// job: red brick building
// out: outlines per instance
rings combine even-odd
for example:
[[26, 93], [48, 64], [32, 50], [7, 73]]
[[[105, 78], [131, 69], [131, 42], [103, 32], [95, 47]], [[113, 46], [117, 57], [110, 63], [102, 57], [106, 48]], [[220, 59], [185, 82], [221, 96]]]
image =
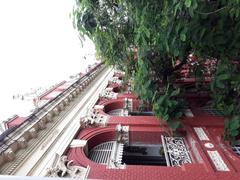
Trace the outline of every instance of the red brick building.
[[81, 120], [81, 128], [75, 138], [75, 142], [66, 152], [68, 160], [72, 160], [75, 166], [90, 167], [87, 178], [92, 179], [164, 179], [168, 180], [177, 179], [240, 179], [240, 147], [232, 147], [223, 139], [224, 125], [224, 118], [220, 112], [208, 107], [201, 107], [202, 104], [208, 100], [207, 96], [203, 94], [196, 94], [188, 97], [189, 106], [185, 110], [185, 116], [183, 120], [184, 128], [178, 132], [178, 136], [174, 136], [164, 121], [156, 118], [151, 112], [137, 113], [139, 110], [140, 101], [136, 95], [129, 91], [121, 85], [121, 74], [115, 72], [115, 75], [91, 112], [87, 116]]
[[[185, 98], [189, 106], [184, 108], [183, 127], [174, 134], [164, 121], [155, 117], [150, 107], [143, 108], [137, 95], [131, 92], [131, 88], [125, 85], [122, 80], [123, 73], [117, 73], [101, 64], [99, 64], [96, 68], [78, 80], [48, 102], [40, 109], [25, 120], [20, 125], [12, 127], [0, 136], [1, 147], [0, 160], [0, 173], [5, 175], [32, 176], [73, 177], [79, 178], [96, 179], [164, 179], [168, 180], [177, 179], [240, 179], [240, 146], [231, 147], [223, 138], [224, 128], [224, 118], [221, 112], [205, 105], [209, 98], [207, 93], [188, 94]], [[186, 78], [185, 85], [191, 84], [195, 80]], [[4, 176], [1, 178], [10, 178]]]

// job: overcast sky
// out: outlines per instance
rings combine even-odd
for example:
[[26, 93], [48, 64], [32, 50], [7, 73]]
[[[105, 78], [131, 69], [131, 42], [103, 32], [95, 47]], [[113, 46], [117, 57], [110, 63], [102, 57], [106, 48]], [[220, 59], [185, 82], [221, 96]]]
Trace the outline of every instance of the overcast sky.
[[85, 43], [84, 49], [81, 48], [81, 45], [76, 32], [73, 28], [72, 21], [68, 15], [71, 13], [75, 0], [0, 0], [0, 85], [0, 120], [8, 114], [10, 113], [8, 109], [14, 110], [11, 100], [12, 94], [17, 92], [22, 93], [32, 88], [54, 84], [84, 70], [88, 63], [92, 64], [95, 59], [90, 57], [86, 60], [81, 58], [86, 54], [95, 54], [94, 45], [89, 41]]

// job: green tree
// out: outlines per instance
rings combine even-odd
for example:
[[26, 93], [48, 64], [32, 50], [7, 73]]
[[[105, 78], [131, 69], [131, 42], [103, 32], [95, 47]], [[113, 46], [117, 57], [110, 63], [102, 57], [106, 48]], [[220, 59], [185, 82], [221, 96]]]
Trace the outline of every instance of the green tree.
[[136, 91], [145, 102], [153, 104], [156, 115], [163, 118], [175, 129], [180, 125], [179, 120], [182, 115], [180, 106], [182, 102], [181, 95], [185, 92], [183, 88], [175, 85], [176, 78], [180, 76], [179, 70], [186, 65], [193, 66], [188, 55], [191, 53], [198, 57], [199, 62], [193, 67], [194, 75], [203, 75], [204, 70], [202, 65], [207, 61], [216, 60], [216, 72], [213, 74], [214, 78], [211, 87], [212, 96], [215, 101], [215, 105], [225, 111], [225, 115], [237, 115], [240, 111], [240, 78], [239, 74], [240, 36], [240, 0], [228, 0], [171, 0], [167, 1], [151, 0], [146, 1], [140, 0], [77, 0], [73, 13], [75, 27], [79, 30], [80, 36], [82, 39], [86, 35], [92, 39], [95, 44], [99, 56], [108, 64], [115, 65], [124, 70], [135, 79], [134, 87]]

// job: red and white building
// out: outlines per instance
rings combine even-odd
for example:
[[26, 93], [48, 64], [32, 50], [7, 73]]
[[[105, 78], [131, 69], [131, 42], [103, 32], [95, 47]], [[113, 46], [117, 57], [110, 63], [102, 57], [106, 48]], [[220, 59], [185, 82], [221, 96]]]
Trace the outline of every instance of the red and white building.
[[[193, 94], [186, 97], [189, 104], [185, 109], [185, 115], [183, 119], [184, 128], [178, 131], [178, 135], [174, 135], [163, 120], [156, 118], [149, 108], [140, 111], [140, 97], [133, 93], [130, 88], [122, 84], [123, 73], [108, 69], [100, 64], [74, 84], [65, 88], [64, 84], [58, 87], [56, 91], [60, 92], [57, 96], [27, 120], [22, 125], [0, 138], [1, 143], [0, 170], [4, 175], [28, 176], [72, 177], [94, 179], [164, 179], [168, 180], [177, 179], [232, 179], [240, 179], [240, 146], [231, 147], [223, 138], [224, 126], [224, 118], [220, 112], [204, 105], [208, 100], [208, 96], [204, 94]], [[50, 98], [49, 94], [42, 98]]]

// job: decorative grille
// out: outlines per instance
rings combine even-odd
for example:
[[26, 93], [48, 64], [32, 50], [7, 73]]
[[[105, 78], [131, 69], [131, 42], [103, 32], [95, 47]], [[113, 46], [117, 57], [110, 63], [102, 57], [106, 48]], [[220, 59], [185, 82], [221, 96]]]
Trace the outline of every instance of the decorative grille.
[[115, 141], [108, 141], [110, 142], [106, 142], [98, 145], [91, 150], [89, 154], [89, 157], [92, 161], [103, 164], [108, 164], [108, 163], [110, 159], [111, 154], [113, 147]]
[[192, 161], [188, 150], [184, 142], [184, 138], [180, 137], [166, 137], [162, 136], [162, 141], [167, 164], [169, 166], [181, 166], [182, 164], [191, 163], [192, 163]]
[[102, 164], [108, 165], [110, 169], [111, 168], [116, 167], [119, 165], [121, 165], [123, 152], [123, 146], [125, 146], [121, 143], [117, 143], [116, 141], [110, 141], [98, 145], [91, 150], [89, 154], [89, 159], [90, 159], [95, 162]]
[[121, 116], [122, 114], [123, 109], [114, 109], [116, 110], [109, 111], [108, 114], [112, 116]]
[[232, 147], [232, 149], [239, 157], [240, 155], [240, 144], [238, 145], [236, 145]]
[[[90, 151], [89, 156], [90, 159], [95, 162], [103, 164], [108, 165], [109, 168], [123, 168], [119, 166], [121, 166], [123, 151], [123, 146], [125, 146], [121, 143], [117, 143], [116, 141], [109, 141], [96, 146]], [[166, 137], [162, 136], [162, 140], [166, 161], [168, 166], [180, 166], [187, 163], [192, 163], [192, 162], [189, 151], [188, 151], [184, 141], [184, 138], [180, 137]], [[239, 154], [240, 152], [240, 147], [239, 149]]]
[[112, 116], [128, 116], [128, 110], [124, 109], [114, 109], [116, 110], [109, 111], [108, 114]]

